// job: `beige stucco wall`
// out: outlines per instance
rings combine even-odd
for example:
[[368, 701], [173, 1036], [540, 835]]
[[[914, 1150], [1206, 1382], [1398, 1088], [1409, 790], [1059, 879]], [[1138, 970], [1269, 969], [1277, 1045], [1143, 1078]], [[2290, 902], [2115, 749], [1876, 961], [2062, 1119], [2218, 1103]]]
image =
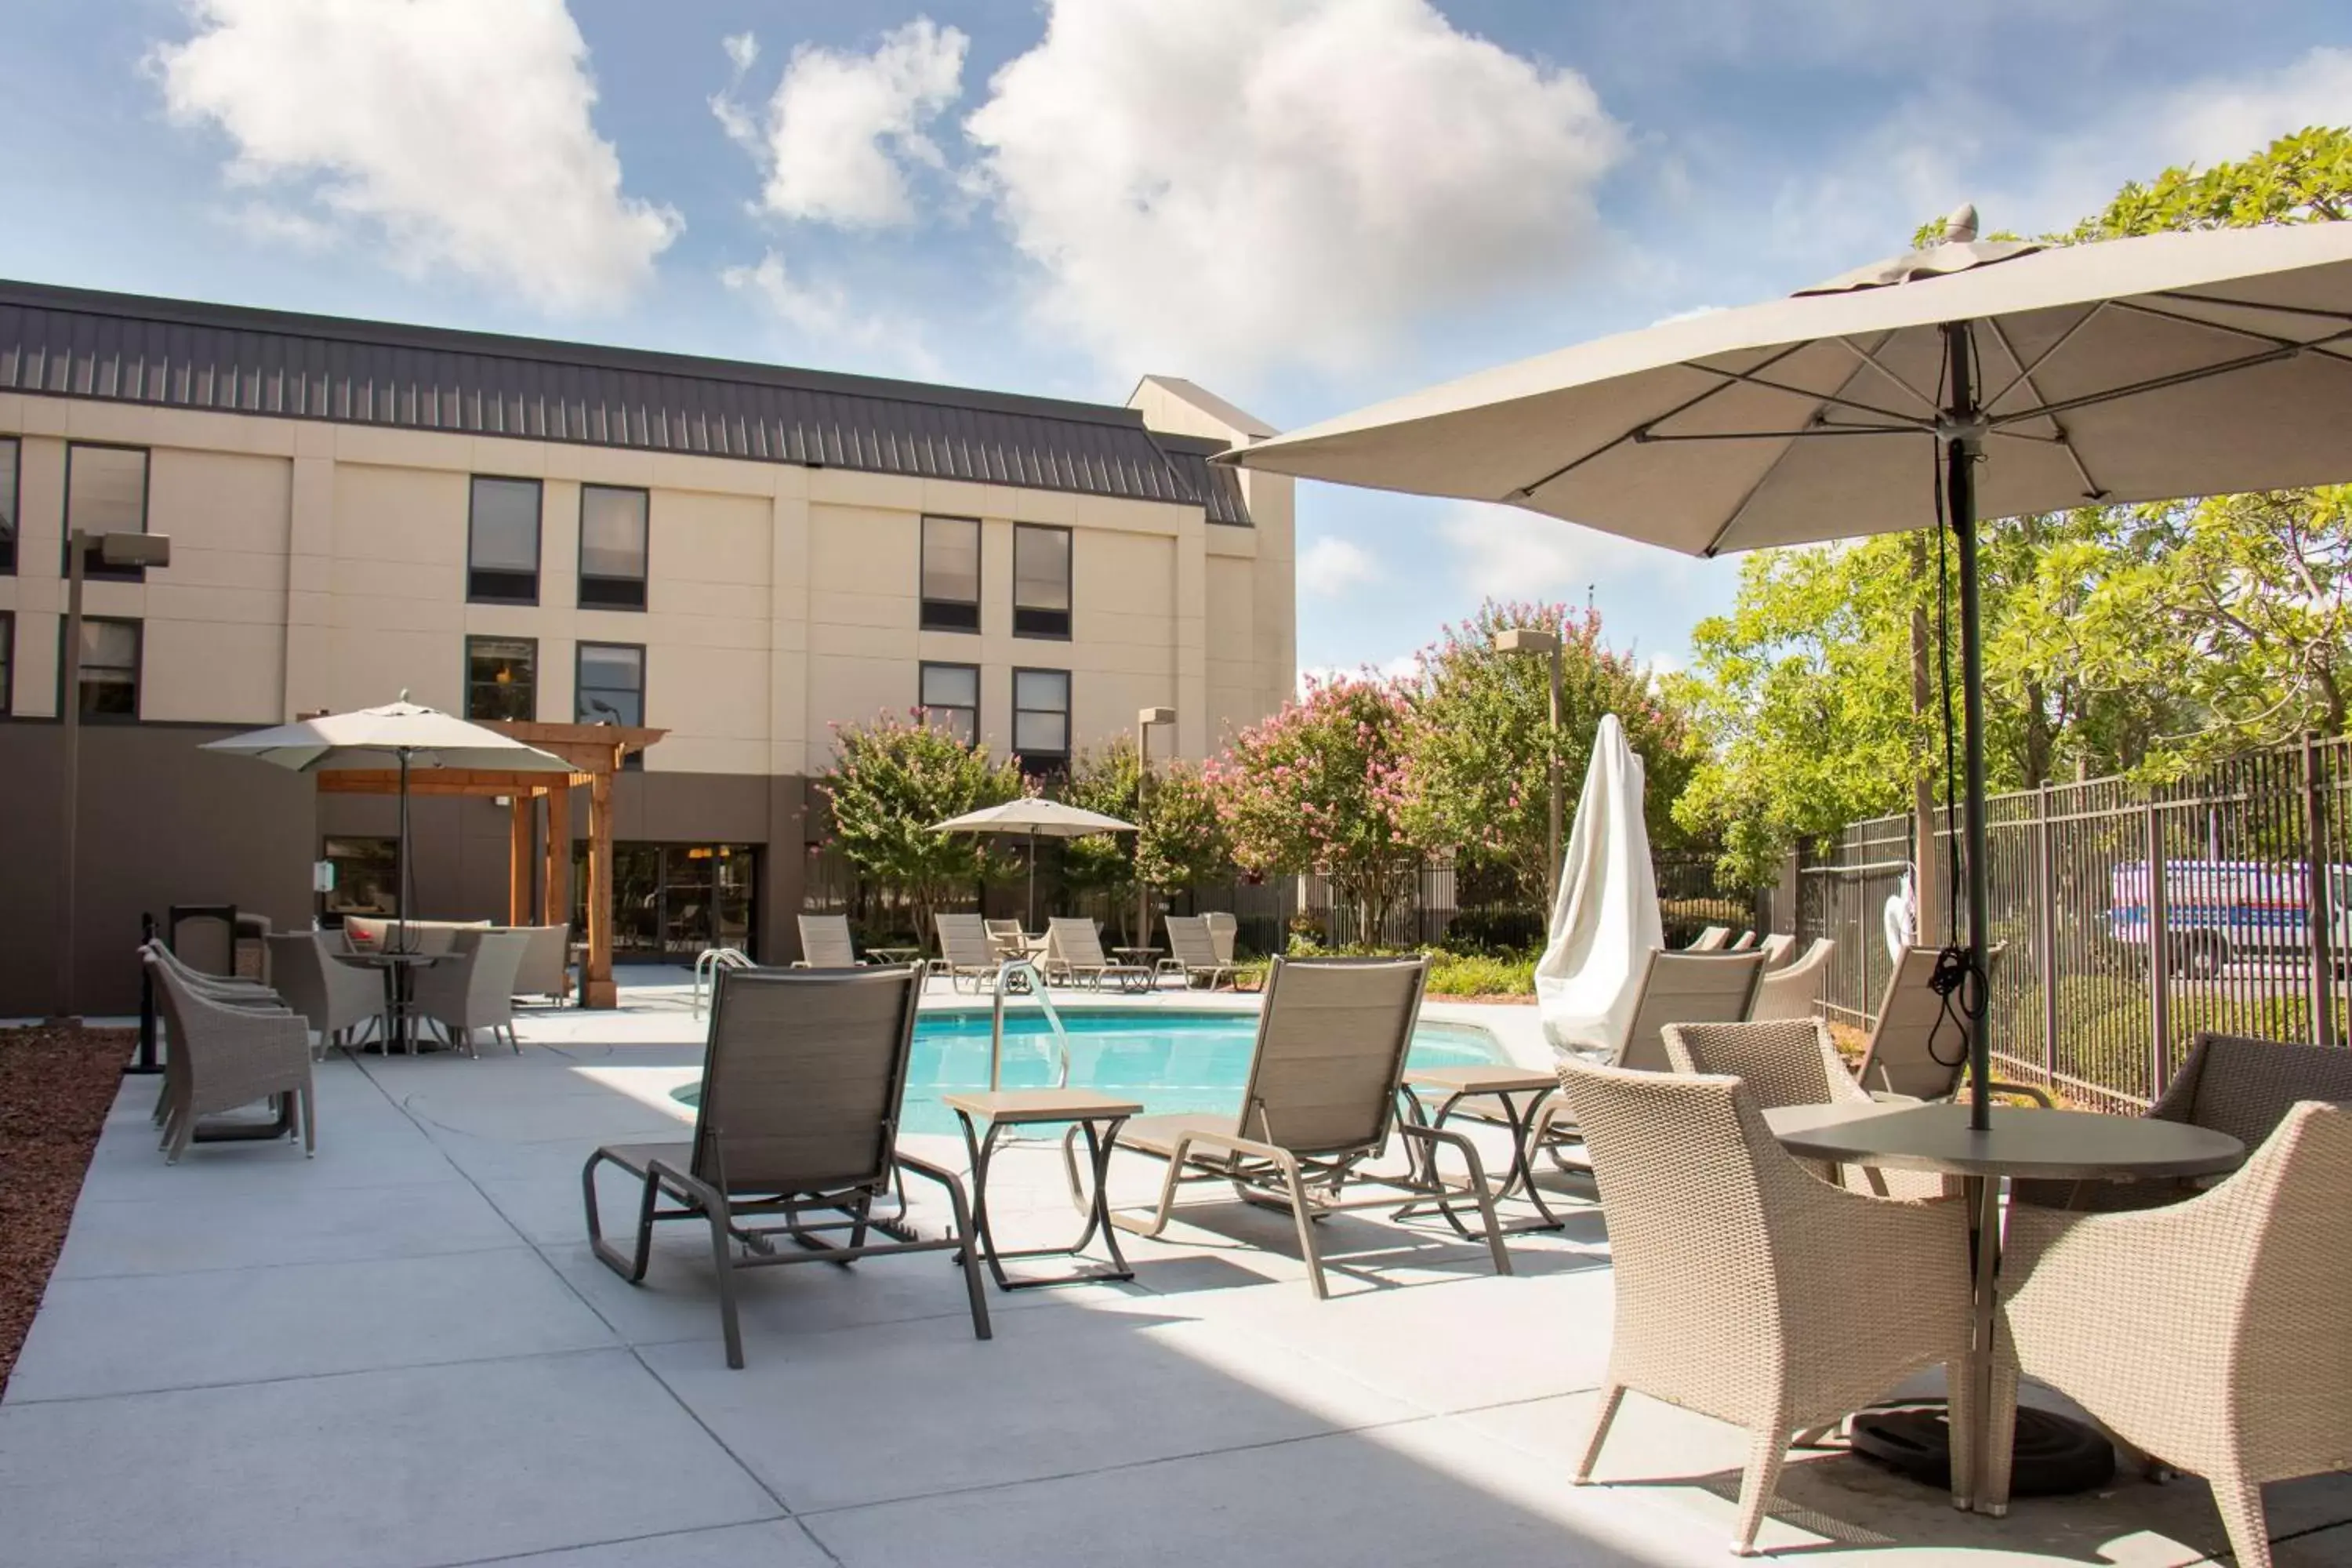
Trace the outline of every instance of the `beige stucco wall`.
[[[174, 537], [174, 562], [142, 584], [90, 584], [88, 613], [138, 616], [147, 625], [142, 705], [145, 719], [254, 724], [394, 698], [460, 709], [467, 635], [535, 637], [541, 718], [572, 716], [575, 647], [582, 639], [647, 647], [646, 722], [672, 732], [646, 759], [649, 771], [790, 774], [821, 769], [829, 754], [828, 726], [914, 705], [922, 659], [981, 665], [983, 736], [1000, 749], [1010, 742], [1012, 670], [1032, 667], [1071, 671], [1074, 739], [1084, 746], [1130, 731], [1139, 706], [1176, 707], [1175, 752], [1200, 758], [1224, 731], [1280, 702], [1292, 682], [1286, 489], [1276, 541], [1255, 530], [1209, 525], [1196, 507], [796, 467], [0, 394], [0, 433], [22, 436], [19, 575], [0, 578], [0, 610], [14, 611], [13, 712], [53, 714], [66, 440], [88, 438], [151, 447], [149, 527]], [[540, 606], [473, 605], [465, 600], [468, 479], [478, 473], [542, 481]], [[637, 485], [652, 492], [648, 610], [639, 614], [574, 606], [581, 484]], [[919, 630], [919, 519], [927, 512], [982, 520], [982, 626], [976, 635]], [[1011, 610], [1013, 529], [1024, 521], [1074, 529], [1074, 636], [1066, 641], [1013, 637]]]

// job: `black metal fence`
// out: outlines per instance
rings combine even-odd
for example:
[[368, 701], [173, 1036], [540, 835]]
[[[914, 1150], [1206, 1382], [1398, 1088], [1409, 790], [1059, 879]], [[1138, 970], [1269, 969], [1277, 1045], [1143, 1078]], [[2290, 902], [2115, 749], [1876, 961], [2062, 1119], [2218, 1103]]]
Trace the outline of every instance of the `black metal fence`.
[[[2143, 1105], [2161, 1092], [2200, 1030], [2342, 1044], [2347, 1000], [2346, 963], [2352, 943], [2352, 867], [2344, 864], [2352, 825], [2352, 741], [2315, 741], [2230, 759], [2176, 782], [2153, 786], [2123, 777], [2091, 780], [1996, 796], [1988, 805], [1990, 936], [2002, 949], [1993, 971], [1990, 1041], [2007, 1073], [2044, 1083], [2084, 1104], [2117, 1110]], [[1801, 936], [1829, 935], [1839, 942], [1822, 993], [1829, 1018], [1867, 1027], [1892, 967], [1884, 931], [1885, 906], [1920, 855], [1909, 816], [1853, 824], [1825, 853], [1800, 861], [1796, 929]], [[1948, 866], [1950, 826], [1938, 813], [1932, 850]], [[1922, 910], [1927, 941], [1946, 928], [1945, 910]]]

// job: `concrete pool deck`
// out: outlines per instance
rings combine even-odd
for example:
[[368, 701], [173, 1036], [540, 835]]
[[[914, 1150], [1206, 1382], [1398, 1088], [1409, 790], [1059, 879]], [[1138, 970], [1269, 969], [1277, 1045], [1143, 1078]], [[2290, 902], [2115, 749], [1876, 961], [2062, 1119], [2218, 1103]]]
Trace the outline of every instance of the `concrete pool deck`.
[[[534, 1014], [520, 1054], [329, 1061], [320, 1068], [320, 1152], [309, 1162], [290, 1144], [207, 1145], [164, 1167], [146, 1119], [153, 1080], [129, 1079], [96, 1154], [64, 1254], [0, 1412], [0, 1561], [44, 1568], [128, 1563], [432, 1566], [513, 1562], [562, 1568], [934, 1563], [1720, 1563], [1746, 1440], [1717, 1424], [1631, 1399], [1593, 1489], [1564, 1484], [1607, 1351], [1611, 1279], [1601, 1213], [1568, 1181], [1569, 1228], [1513, 1240], [1514, 1278], [1441, 1227], [1352, 1215], [1328, 1222], [1333, 1300], [1307, 1296], [1286, 1217], [1204, 1197], [1164, 1243], [1131, 1241], [1135, 1283], [991, 1296], [996, 1339], [972, 1340], [957, 1273], [935, 1254], [743, 1277], [747, 1371], [723, 1366], [706, 1242], [673, 1226], [641, 1289], [605, 1272], [584, 1246], [577, 1172], [597, 1142], [683, 1135], [686, 1110], [636, 1084], [692, 1077], [699, 1032], [680, 988], [649, 984], [619, 1014]], [[1762, 1544], [1841, 1563], [2189, 1564], [2223, 1542], [2204, 1486], [2121, 1481], [2101, 1496], [2022, 1500], [2005, 1521], [1957, 1514], [1938, 1496], [1840, 1453], [1793, 1460]], [[2352, 1480], [2338, 1477], [2269, 1489], [2281, 1563], [2352, 1563]], [[1016, 1148], [999, 1164], [995, 1205], [1007, 1244], [1053, 1238], [1074, 1222], [1047, 1154]], [[1471, 1009], [1501, 1032], [1535, 1027], [1527, 1008]], [[920, 1139], [920, 1152], [962, 1163], [953, 1140]]]

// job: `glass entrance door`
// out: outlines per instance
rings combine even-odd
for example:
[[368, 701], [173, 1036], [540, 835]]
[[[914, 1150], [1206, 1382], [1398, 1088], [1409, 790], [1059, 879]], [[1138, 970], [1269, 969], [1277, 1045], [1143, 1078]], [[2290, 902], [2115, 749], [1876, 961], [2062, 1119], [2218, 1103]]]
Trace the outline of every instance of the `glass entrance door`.
[[[757, 846], [616, 842], [614, 847], [614, 948], [622, 961], [688, 963], [706, 948], [724, 946], [751, 952], [756, 939]], [[585, 931], [585, 846], [575, 846], [574, 889], [577, 929]]]

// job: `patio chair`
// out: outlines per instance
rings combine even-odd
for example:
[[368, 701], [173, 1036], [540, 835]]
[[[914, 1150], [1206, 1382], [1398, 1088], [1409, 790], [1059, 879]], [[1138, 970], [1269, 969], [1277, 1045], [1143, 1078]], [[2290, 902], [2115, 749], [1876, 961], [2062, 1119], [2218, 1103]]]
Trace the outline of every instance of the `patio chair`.
[[1703, 928], [1697, 937], [1683, 951], [1692, 952], [1705, 952], [1724, 951], [1731, 934], [1729, 927], [1710, 925]]
[[[2272, 1561], [2261, 1484], [2342, 1468], [2352, 1455], [2352, 1342], [2343, 1332], [2344, 1302], [2352, 1297], [2352, 1248], [2343, 1221], [2352, 1205], [2352, 1107], [2307, 1101], [2294, 1106], [2239, 1171], [2210, 1190], [2163, 1208], [2116, 1214], [2076, 1214], [2011, 1205], [2001, 1265], [2005, 1322], [2019, 1373], [2041, 1380], [2077, 1403], [2123, 1441], [2155, 1461], [2208, 1479], [2240, 1568], [2268, 1568]], [[1994, 1454], [2007, 1454], [2014, 1382], [1996, 1388]]]
[[[225, 1002], [194, 991], [156, 944], [142, 950], [142, 959], [151, 974], [167, 1037], [161, 1143], [168, 1163], [176, 1163], [190, 1142], [277, 1138], [292, 1131], [298, 1110], [306, 1156], [316, 1154], [316, 1127], [310, 1027], [303, 1016], [289, 1010]], [[203, 1118], [266, 1100], [275, 1100], [278, 1112], [273, 1122], [236, 1124], [198, 1132]]]
[[[1328, 1296], [1314, 1222], [1350, 1209], [1396, 1209], [1399, 1191], [1448, 1210], [1458, 1203], [1476, 1207], [1497, 1274], [1512, 1272], [1476, 1147], [1461, 1133], [1422, 1126], [1398, 1117], [1400, 1085], [1427, 976], [1427, 959], [1274, 960], [1240, 1112], [1137, 1117], [1119, 1128], [1112, 1149], [1162, 1161], [1166, 1169], [1156, 1207], [1110, 1211], [1112, 1223], [1140, 1237], [1157, 1237], [1170, 1222], [1180, 1185], [1227, 1182], [1243, 1200], [1287, 1210], [1292, 1215], [1313, 1295]], [[1383, 1152], [1393, 1131], [1409, 1145], [1406, 1173], [1391, 1175], [1362, 1168]], [[1440, 1148], [1453, 1148], [1467, 1170], [1465, 1184], [1448, 1185], [1436, 1173]], [[1065, 1136], [1065, 1161], [1073, 1193], [1082, 1191], [1071, 1136]], [[1346, 1199], [1342, 1185], [1387, 1187], [1387, 1195]]]
[[982, 917], [972, 914], [935, 914], [934, 919], [941, 954], [932, 966], [935, 972], [945, 971], [954, 987], [961, 989], [968, 981], [974, 992], [992, 986], [1000, 965]]
[[[1586, 1484], [1629, 1390], [1746, 1428], [1750, 1436], [1731, 1550], [1748, 1555], [1771, 1500], [1788, 1447], [1801, 1433], [1833, 1425], [1920, 1372], [1943, 1365], [1954, 1389], [1967, 1391], [1971, 1298], [1963, 1205], [1869, 1197], [1819, 1180], [1778, 1145], [1752, 1094], [1738, 1079], [1628, 1071], [1563, 1058], [1559, 1068], [1564, 1093], [1584, 1131], [1611, 1235], [1615, 1324], [1592, 1428], [1572, 1478]], [[1969, 1476], [1969, 1409], [1955, 1410], [1953, 1475]], [[1857, 1310], [1857, 1303], [1884, 1300], [1890, 1279], [1902, 1281], [1901, 1310]]]
[[537, 996], [559, 1006], [569, 991], [569, 923], [510, 928], [528, 937], [512, 986], [516, 997]]
[[[1958, 1091], [1969, 1054], [1958, 995], [1940, 996], [1930, 984], [1940, 953], [1937, 948], [1915, 947], [1907, 950], [1890, 979], [1857, 1076], [1864, 1089], [1881, 1100], [1948, 1101]], [[1991, 1092], [2020, 1095], [2049, 1107], [2050, 1095], [2037, 1087], [1989, 1079]], [[2005, 949], [1997, 945], [1988, 953], [1988, 973], [1998, 966]]]
[[1157, 966], [1158, 973], [1180, 975], [1188, 987], [1197, 979], [1205, 977], [1208, 988], [1213, 990], [1220, 980], [1231, 980], [1234, 972], [1231, 960], [1221, 958], [1204, 916], [1166, 915], [1162, 921], [1169, 939], [1170, 955], [1160, 958]]
[[[2264, 1142], [2301, 1100], [2352, 1102], [2352, 1050], [2206, 1032], [2195, 1036], [2186, 1059], [2147, 1113], [2147, 1117], [2209, 1128], [2236, 1138], [2251, 1150]], [[2168, 1181], [2116, 1182], [2012, 1181], [2012, 1200], [2049, 1207], [2103, 1210], [2154, 1207], [2175, 1203], [2213, 1184], [2208, 1180], [2186, 1178]]]
[[1772, 933], [1763, 937], [1758, 945], [1765, 954], [1765, 970], [1767, 973], [1773, 973], [1785, 965], [1795, 950], [1796, 936], [1787, 933]]
[[796, 917], [803, 956], [791, 967], [825, 969], [861, 967], [865, 962], [857, 957], [847, 918], [841, 914], [802, 914]]
[[1743, 930], [1735, 941], [1731, 942], [1727, 951], [1737, 952], [1745, 952], [1756, 948], [1758, 943], [1758, 933], [1752, 930]]
[[983, 924], [992, 951], [999, 963], [1034, 957], [1040, 951], [1017, 920], [987, 920]]
[[1829, 961], [1836, 946], [1834, 939], [1818, 938], [1797, 961], [1776, 969], [1769, 954], [1748, 1016], [1749, 1020], [1812, 1019]]
[[1198, 916], [1207, 928], [1218, 959], [1229, 966], [1236, 962], [1238, 919], [1230, 911], [1204, 911]]
[[[150, 958], [174, 974], [190, 993], [223, 1005], [268, 1012], [285, 1011], [285, 1000], [266, 984], [254, 981], [223, 977], [193, 968], [160, 939], [151, 939], [138, 949], [143, 960]], [[173, 1101], [175, 1084], [169, 1072], [168, 1050], [166, 1056], [167, 1072], [152, 1111], [152, 1121], [159, 1127], [165, 1123]], [[158, 980], [150, 983], [160, 987]]]
[[520, 1046], [513, 1029], [513, 981], [530, 938], [520, 931], [456, 931], [451, 959], [422, 969], [414, 981], [413, 1005], [415, 1016], [433, 1020], [454, 1044], [462, 1047], [469, 1057], [477, 1055], [472, 1037], [476, 1030], [489, 1029], [495, 1041], [502, 1035], [518, 1056]]
[[1100, 945], [1098, 929], [1092, 919], [1081, 917], [1055, 917], [1050, 919], [1044, 968], [1049, 981], [1099, 988], [1108, 978], [1124, 982], [1137, 976], [1148, 984], [1152, 972], [1141, 966], [1112, 963], [1105, 954]]
[[317, 1054], [320, 1056], [335, 1045], [350, 1048], [357, 1043], [364, 1026], [382, 1035], [384, 1023], [385, 987], [382, 974], [343, 961], [329, 948], [324, 932], [310, 931], [270, 935], [266, 938], [271, 973], [287, 1006], [302, 1015], [319, 1037]]
[[[697, 1117], [691, 1142], [608, 1145], [590, 1155], [582, 1175], [589, 1238], [596, 1257], [634, 1285], [645, 1279], [655, 1223], [700, 1219], [709, 1229], [728, 1366], [745, 1365], [733, 1278], [736, 1269], [821, 1261], [842, 1263], [885, 1253], [953, 1250], [959, 1257], [975, 1336], [992, 1334], [964, 1190], [957, 1175], [896, 1146], [923, 970], [913, 965], [848, 970], [728, 969], [718, 974]], [[935, 1238], [919, 1240], [898, 1215], [877, 1215], [875, 1206], [909, 1172], [946, 1189], [952, 1227]], [[642, 1184], [633, 1253], [625, 1254], [604, 1240], [594, 1182], [599, 1164], [614, 1163]], [[845, 1229], [845, 1245], [825, 1238]]]

